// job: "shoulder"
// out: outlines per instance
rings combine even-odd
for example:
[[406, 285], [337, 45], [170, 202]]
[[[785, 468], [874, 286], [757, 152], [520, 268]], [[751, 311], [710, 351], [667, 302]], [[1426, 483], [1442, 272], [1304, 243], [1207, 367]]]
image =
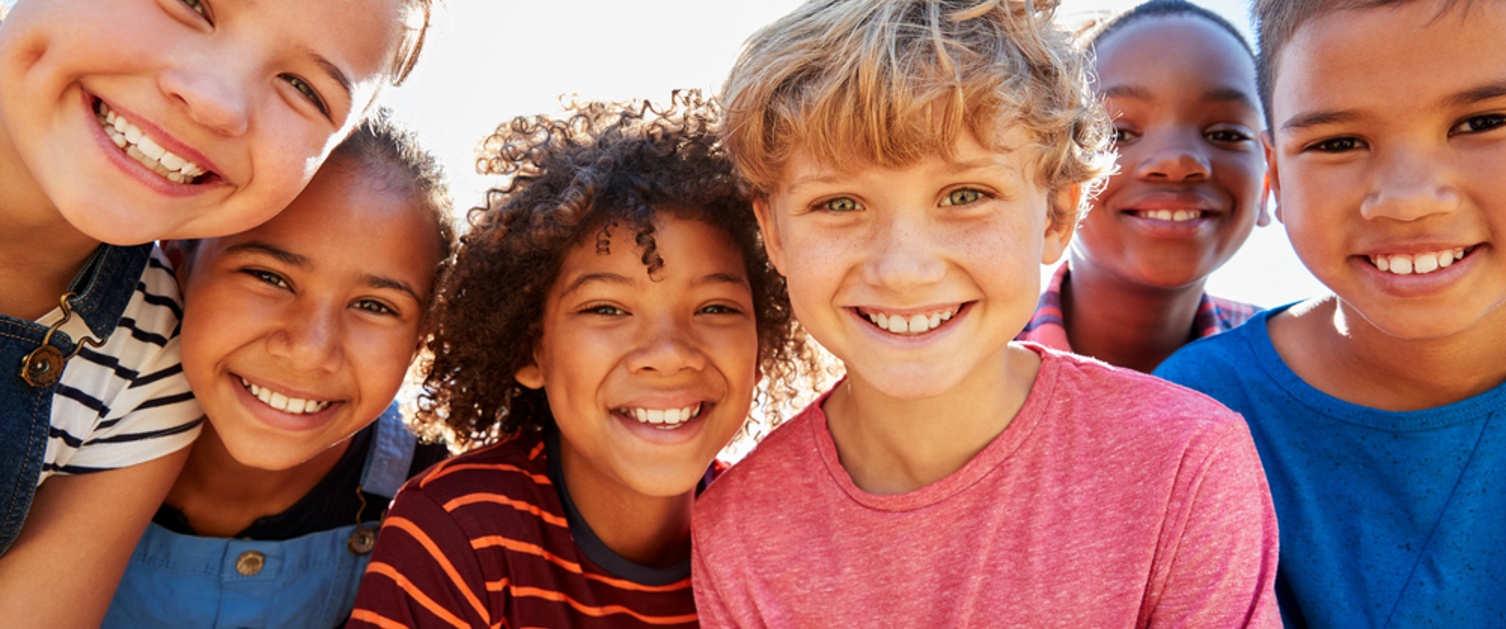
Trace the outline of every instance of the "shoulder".
[[1055, 363], [1050, 395], [1053, 403], [1062, 405], [1058, 412], [1070, 414], [1080, 423], [1085, 422], [1106, 433], [1121, 433], [1127, 438], [1169, 439], [1167, 445], [1243, 429], [1242, 418], [1218, 401], [1200, 392], [1155, 376], [1112, 366], [1094, 359], [1070, 354], [1049, 352], [1043, 355], [1043, 372], [1047, 371], [1046, 364]]
[[553, 485], [548, 476], [548, 467], [543, 440], [538, 435], [518, 435], [501, 442], [439, 461], [407, 482], [401, 493], [420, 492], [443, 503], [478, 492], [494, 492], [513, 487], [528, 489], [547, 488], [553, 493]]
[[696, 518], [717, 519], [734, 505], [741, 510], [761, 511], [766, 501], [787, 501], [796, 489], [813, 475], [820, 464], [811, 424], [822, 419], [818, 400], [763, 438], [749, 454], [718, 477], [696, 502]]

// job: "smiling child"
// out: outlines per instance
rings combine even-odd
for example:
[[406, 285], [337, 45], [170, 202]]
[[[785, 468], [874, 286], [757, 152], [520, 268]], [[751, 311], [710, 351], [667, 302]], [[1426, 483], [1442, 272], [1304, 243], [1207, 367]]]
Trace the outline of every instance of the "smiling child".
[[1292, 627], [1499, 627], [1506, 616], [1506, 539], [1500, 534], [1506, 503], [1499, 486], [1506, 468], [1506, 260], [1496, 239], [1506, 233], [1506, 69], [1506, 5], [1500, 2], [1315, 0], [1303, 2], [1257, 1], [1261, 87], [1269, 123], [1264, 138], [1277, 210], [1299, 258], [1332, 293], [1263, 312], [1232, 332], [1192, 344], [1163, 363], [1157, 374], [1207, 393], [1245, 416], [1267, 470], [1280, 524], [1281, 558], [1277, 590], [1285, 623]]
[[0, 24], [0, 223], [0, 419], [0, 615], [21, 625], [62, 626], [97, 624], [137, 539], [183, 462], [201, 416], [180, 373], [176, 335], [181, 310], [171, 272], [152, 244], [157, 239], [213, 237], [246, 230], [271, 218], [297, 195], [335, 144], [350, 130], [384, 81], [399, 81], [411, 66], [427, 25], [430, 0], [20, 0]]
[[485, 446], [434, 467], [404, 487], [387, 518], [352, 618], [352, 626], [691, 627], [698, 622], [690, 584], [690, 513], [695, 496], [711, 481], [715, 456], [747, 422], [761, 375], [769, 379], [764, 400], [777, 402], [792, 390], [797, 361], [808, 357], [792, 323], [782, 282], [761, 251], [755, 222], [715, 141], [719, 110], [693, 92], [682, 92], [664, 107], [642, 102], [577, 104], [563, 118], [519, 118], [500, 126], [484, 145], [482, 165], [508, 182], [489, 193], [487, 207], [474, 209], [451, 275], [443, 282], [418, 422], [464, 446]]
[[1067, 263], [1058, 269], [1019, 339], [1092, 356], [1116, 365], [1148, 372], [1186, 342], [1235, 327], [1257, 310], [1251, 306], [1206, 295], [1203, 288], [1209, 275], [1232, 257], [1256, 223], [1269, 222], [1265, 214], [1264, 160], [1257, 137], [1261, 122], [1253, 56], [1236, 29], [1211, 11], [1180, 0], [1153, 0], [1107, 20], [1088, 35], [1096, 53], [1095, 92], [1101, 95], [1114, 121], [1119, 172], [1108, 179], [1076, 233]]
[[185, 307], [182, 338], [184, 372], [209, 419], [184, 468], [136, 550], [106, 618], [105, 626], [337, 626], [349, 613], [382, 510], [404, 480], [445, 456], [442, 446], [418, 448], [391, 404], [420, 343], [436, 272], [452, 245], [448, 200], [436, 163], [382, 114], [361, 124], [335, 151], [304, 192], [271, 221], [252, 230], [220, 238], [169, 243], [168, 251], [179, 257]]

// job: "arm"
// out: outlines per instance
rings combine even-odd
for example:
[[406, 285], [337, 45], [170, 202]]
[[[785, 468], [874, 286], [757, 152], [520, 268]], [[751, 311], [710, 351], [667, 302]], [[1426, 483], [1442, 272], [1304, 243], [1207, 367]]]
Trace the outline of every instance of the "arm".
[[[447, 512], [428, 495], [410, 486], [399, 493], [383, 523], [371, 561], [363, 578], [348, 628], [378, 627], [487, 627], [500, 620], [492, 618], [485, 577], [471, 547], [469, 537]], [[507, 586], [505, 577], [500, 585]]]
[[1202, 457], [1190, 456], [1191, 466], [1177, 481], [1177, 492], [1168, 508], [1166, 532], [1158, 547], [1153, 584], [1141, 617], [1152, 627], [1282, 627], [1274, 593], [1278, 548], [1278, 532], [1272, 499], [1254, 444], [1242, 419], [1217, 435]]
[[137, 543], [187, 458], [188, 450], [184, 447], [171, 454], [129, 467], [83, 475], [53, 477], [39, 487], [20, 536], [0, 561], [0, 618], [18, 627], [98, 627]]
[[703, 542], [699, 539], [693, 539], [692, 550], [692, 584], [700, 625], [707, 628], [726, 627], [736, 627], [732, 613], [717, 590], [715, 576], [706, 557], [702, 552]]

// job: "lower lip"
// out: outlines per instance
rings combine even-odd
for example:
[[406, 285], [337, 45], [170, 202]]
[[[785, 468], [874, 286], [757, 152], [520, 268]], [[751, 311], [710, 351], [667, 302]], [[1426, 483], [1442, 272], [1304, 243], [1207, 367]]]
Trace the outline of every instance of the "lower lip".
[[1351, 260], [1351, 264], [1359, 268], [1360, 273], [1384, 293], [1395, 297], [1412, 298], [1434, 295], [1448, 290], [1461, 278], [1470, 272], [1476, 261], [1477, 257], [1487, 252], [1485, 245], [1478, 245], [1470, 254], [1446, 267], [1424, 274], [1399, 275], [1380, 270], [1373, 265], [1367, 256], [1354, 256]]
[[130, 156], [113, 142], [103, 129], [94, 108], [94, 97], [87, 93], [83, 93], [83, 103], [86, 117], [93, 130], [93, 137], [109, 161], [125, 174], [160, 195], [172, 197], [188, 197], [207, 191], [210, 186], [199, 184], [182, 184], [169, 181], [143, 165]]
[[1196, 235], [1206, 226], [1212, 226], [1216, 214], [1205, 215], [1199, 218], [1183, 221], [1176, 221], [1148, 218], [1129, 212], [1123, 212], [1122, 215], [1131, 221], [1134, 226], [1150, 235], [1158, 237], [1187, 237]]
[[228, 377], [240, 403], [258, 420], [274, 429], [293, 432], [306, 432], [320, 428], [328, 424], [333, 418], [335, 411], [344, 405], [342, 402], [335, 402], [319, 412], [306, 414], [291, 414], [272, 408], [253, 395], [242, 385], [239, 377], [232, 375]]
[[662, 429], [655, 426], [659, 425], [641, 422], [634, 418], [614, 411], [612, 415], [628, 430], [638, 438], [651, 443], [661, 445], [678, 445], [694, 440], [703, 430], [706, 418], [717, 408], [709, 402], [703, 403], [701, 411], [697, 416], [685, 421], [673, 429]]

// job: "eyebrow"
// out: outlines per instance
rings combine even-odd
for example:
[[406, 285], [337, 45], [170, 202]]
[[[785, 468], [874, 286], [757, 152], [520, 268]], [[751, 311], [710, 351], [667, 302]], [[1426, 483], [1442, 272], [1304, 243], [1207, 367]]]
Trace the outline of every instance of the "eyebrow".
[[368, 286], [373, 288], [393, 290], [402, 292], [408, 295], [416, 302], [421, 304], [425, 302], [411, 285], [406, 282], [392, 278], [370, 274], [366, 274], [362, 278]]
[[631, 287], [635, 282], [620, 274], [603, 272], [601, 273], [590, 273], [579, 276], [561, 291], [561, 297], [565, 297], [579, 290], [584, 286], [591, 283], [601, 283]]
[[354, 88], [353, 83], [347, 74], [338, 66], [325, 57], [312, 50], [306, 49], [305, 51], [322, 70], [341, 87], [344, 92], [347, 99], [353, 98], [353, 94]]
[[1442, 102], [1446, 106], [1460, 106], [1469, 105], [1485, 101], [1506, 97], [1506, 81], [1500, 81], [1461, 91], [1444, 98]]
[[226, 254], [239, 253], [245, 253], [267, 255], [283, 263], [303, 268], [310, 266], [310, 260], [306, 256], [300, 255], [260, 241], [249, 241], [231, 246], [226, 249]]
[[[1258, 109], [1255, 99], [1247, 91], [1228, 86], [1218, 86], [1203, 92], [1202, 100], [1206, 102], [1224, 103], [1231, 102], [1243, 104], [1252, 109]], [[1154, 100], [1154, 97], [1148, 89], [1132, 85], [1117, 85], [1102, 90], [1102, 95], [1106, 97], [1125, 98], [1140, 100]]]
[[743, 276], [727, 273], [717, 272], [705, 275], [695, 280], [692, 285], [718, 285], [722, 284], [733, 285], [740, 287], [750, 287], [750, 283]]
[[1280, 125], [1280, 131], [1288, 131], [1299, 130], [1324, 125], [1352, 122], [1361, 118], [1358, 113], [1351, 111], [1322, 110], [1303, 113], [1293, 116]]

